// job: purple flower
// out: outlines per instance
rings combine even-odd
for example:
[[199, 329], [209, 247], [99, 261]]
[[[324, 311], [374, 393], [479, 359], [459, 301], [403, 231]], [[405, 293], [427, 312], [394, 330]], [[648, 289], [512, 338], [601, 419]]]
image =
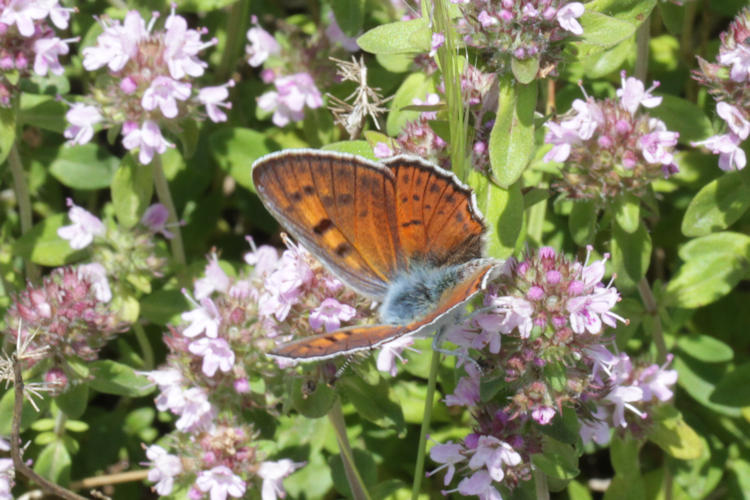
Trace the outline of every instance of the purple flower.
[[32, 0], [10, 0], [3, 8], [0, 14], [0, 23], [11, 25], [15, 24], [20, 34], [25, 37], [31, 37], [35, 31], [34, 21], [42, 20], [49, 15], [51, 4], [49, 1]]
[[433, 57], [437, 54], [437, 50], [444, 45], [445, 41], [445, 35], [442, 33], [436, 32], [432, 34], [431, 41], [431, 49], [429, 53], [429, 57]]
[[60, 55], [66, 55], [69, 51], [68, 43], [78, 39], [68, 39], [64, 40], [57, 37], [36, 40], [34, 44], [35, 57], [34, 66], [34, 72], [39, 75], [44, 76], [49, 72], [56, 75], [62, 75], [65, 71], [58, 59]]
[[455, 465], [467, 459], [463, 454], [464, 448], [462, 444], [455, 444], [449, 441], [444, 444], [436, 444], [429, 451], [430, 457], [433, 461], [441, 465], [426, 475], [430, 476], [447, 467], [447, 471], [444, 480], [445, 487], [451, 482], [456, 470]]
[[750, 122], [748, 122], [738, 108], [722, 101], [716, 104], [717, 114], [726, 122], [732, 132], [742, 140], [745, 140], [750, 134]]
[[573, 2], [565, 5], [557, 11], [556, 17], [559, 25], [564, 29], [576, 35], [582, 35], [583, 31], [582, 27], [576, 18], [580, 17], [584, 12], [584, 5], [579, 2]]
[[638, 144], [646, 161], [652, 164], [656, 164], [669, 165], [673, 163], [674, 157], [672, 153], [672, 149], [677, 143], [679, 133], [666, 130], [666, 125], [660, 120], [653, 118], [648, 122], [651, 126], [652, 132], [640, 137]]
[[216, 44], [218, 40], [214, 38], [206, 42], [201, 41], [201, 32], [192, 29], [188, 29], [187, 22], [183, 17], [175, 14], [176, 4], [172, 4], [172, 10], [165, 23], [166, 31], [164, 35], [164, 41], [165, 45], [164, 56], [170, 75], [175, 79], [180, 79], [186, 76], [197, 77], [202, 75], [207, 64], [198, 58], [197, 54], [206, 48]]
[[659, 82], [654, 82], [647, 91], [642, 81], [634, 77], [626, 77], [625, 71], [621, 72], [622, 87], [615, 92], [620, 99], [622, 107], [628, 111], [633, 116], [641, 104], [647, 108], [652, 108], [658, 106], [662, 101], [662, 97], [652, 95], [651, 91], [658, 87]]
[[90, 263], [89, 264], [79, 265], [76, 269], [79, 277], [90, 282], [94, 291], [96, 299], [107, 304], [112, 298], [112, 293], [108, 283], [106, 270], [100, 263]]
[[64, 135], [69, 141], [68, 143], [72, 145], [82, 145], [87, 143], [92, 139], [94, 132], [93, 126], [103, 120], [101, 115], [96, 107], [79, 103], [72, 105], [66, 114], [66, 119], [71, 125], [65, 129]]
[[387, 158], [393, 156], [394, 154], [393, 150], [386, 143], [382, 142], [377, 142], [373, 149], [373, 152], [376, 158]]
[[233, 473], [231, 469], [224, 465], [219, 465], [207, 471], [202, 471], [199, 473], [195, 484], [204, 493], [208, 492], [211, 500], [225, 500], [229, 496], [239, 498], [245, 494], [246, 486], [245, 482], [238, 476]]
[[102, 20], [103, 32], [97, 37], [97, 46], [83, 48], [83, 65], [86, 70], [91, 71], [98, 69], [106, 65], [113, 72], [120, 71], [137, 52], [138, 44], [142, 39], [148, 36], [145, 22], [137, 11], [129, 11], [121, 25], [119, 21], [114, 21], [109, 24]]
[[0, 500], [12, 500], [15, 498], [12, 492], [12, 489], [15, 483], [14, 481], [15, 473], [12, 458], [0, 458]]
[[570, 316], [571, 329], [576, 333], [581, 334], [587, 331], [591, 334], [599, 334], [602, 328], [602, 322], [613, 328], [617, 326], [617, 320], [625, 322], [624, 318], [610, 311], [619, 300], [619, 294], [616, 289], [605, 287], [597, 287], [592, 294], [570, 298], [566, 306]]
[[350, 37], [343, 33], [334, 16], [333, 12], [329, 12], [329, 24], [326, 29], [325, 33], [329, 40], [335, 44], [338, 43], [346, 50], [350, 52], [357, 52], [359, 48], [355, 37]]
[[183, 380], [182, 374], [175, 368], [166, 368], [142, 373], [159, 387], [160, 393], [155, 400], [156, 407], [161, 411], [171, 411], [176, 414], [180, 414], [185, 404], [184, 390], [182, 386]]
[[152, 445], [146, 448], [146, 456], [150, 461], [149, 465], [148, 480], [155, 483], [154, 489], [160, 496], [167, 496], [172, 492], [174, 483], [174, 477], [182, 473], [183, 470], [181, 461], [178, 456], [168, 454], [165, 449], [157, 445]]
[[248, 64], [254, 67], [260, 66], [267, 60], [269, 56], [279, 54], [281, 50], [280, 46], [273, 36], [266, 31], [257, 24], [257, 19], [254, 19], [255, 26], [249, 29], [246, 35], [247, 39], [250, 44], [246, 46], [246, 53], [248, 56]]
[[644, 391], [640, 387], [634, 386], [618, 386], [614, 387], [604, 400], [615, 406], [613, 416], [614, 426], [627, 427], [627, 423], [624, 416], [624, 410], [627, 408], [639, 416], [644, 417], [646, 416], [634, 406], [630, 403], [643, 401], [644, 395]]
[[722, 64], [727, 66], [731, 65], [730, 76], [733, 81], [738, 82], [744, 82], [750, 73], [750, 49], [743, 43], [738, 43], [731, 49], [727, 49], [722, 46], [717, 60]]
[[378, 354], [376, 364], [377, 369], [382, 372], [387, 372], [393, 377], [397, 376], [398, 367], [396, 360], [406, 363], [406, 359], [402, 357], [402, 353], [405, 349], [409, 349], [413, 351], [418, 352], [417, 350], [409, 347], [415, 342], [413, 336], [402, 336], [402, 337], [382, 345]]
[[150, 112], [158, 107], [166, 118], [175, 118], [178, 113], [177, 100], [184, 101], [188, 99], [191, 94], [191, 85], [188, 83], [180, 82], [166, 76], [158, 76], [153, 80], [148, 88], [144, 93], [141, 100], [142, 107]]
[[298, 73], [290, 76], [278, 78], [274, 83], [276, 90], [265, 93], [258, 98], [258, 105], [260, 109], [269, 112], [273, 111], [272, 123], [282, 128], [291, 121], [301, 121], [304, 117], [304, 106], [314, 109], [318, 108], [323, 105], [322, 97], [311, 76], [307, 73]]
[[505, 474], [503, 470], [505, 466], [515, 466], [521, 463], [521, 456], [507, 443], [498, 439], [493, 436], [481, 435], [479, 439], [473, 455], [469, 461], [469, 467], [474, 470], [485, 467], [491, 478], [495, 481], [500, 481], [504, 478]]
[[668, 370], [664, 368], [671, 362], [672, 356], [670, 353], [666, 363], [662, 366], [653, 364], [643, 370], [640, 374], [638, 379], [639, 385], [644, 391], [643, 401], [651, 401], [654, 397], [660, 401], [667, 401], [673, 396], [673, 392], [670, 387], [677, 383], [678, 373], [676, 370]]
[[187, 349], [192, 353], [203, 357], [202, 372], [209, 377], [213, 377], [218, 369], [226, 373], [232, 369], [235, 361], [235, 355], [227, 341], [221, 338], [215, 339], [205, 337], [192, 342]]
[[333, 298], [326, 298], [319, 306], [310, 313], [309, 322], [312, 329], [317, 330], [323, 325], [325, 325], [326, 332], [331, 332], [340, 328], [342, 321], [348, 321], [354, 318], [356, 314], [356, 309], [346, 304], [342, 304]]
[[219, 264], [217, 255], [213, 252], [209, 257], [209, 262], [204, 271], [205, 277], [196, 280], [194, 287], [194, 292], [196, 300], [201, 300], [211, 295], [214, 291], [225, 292], [229, 289], [230, 281], [229, 277], [224, 271]]
[[278, 252], [275, 248], [268, 245], [262, 245], [254, 250], [245, 254], [244, 259], [247, 264], [254, 267], [253, 271], [256, 276], [265, 276], [271, 273], [275, 268], [279, 260]]
[[585, 419], [581, 420], [581, 425], [579, 429], [579, 434], [584, 444], [586, 444], [592, 441], [596, 442], [597, 444], [604, 445], [608, 443], [610, 439], [610, 425], [607, 423], [608, 413], [603, 407], [599, 406], [593, 414], [594, 419]]
[[[493, 479], [486, 470], [480, 470], [459, 482], [457, 489], [451, 491], [457, 491], [462, 495], [467, 496], [474, 495], [478, 496], [480, 500], [502, 500], [502, 496], [492, 485]], [[444, 494], [450, 493], [448, 490]]]
[[229, 97], [228, 87], [233, 87], [235, 84], [233, 80], [229, 80], [226, 84], [218, 86], [205, 87], [200, 90], [198, 94], [198, 100], [206, 107], [206, 111], [210, 119], [215, 123], [227, 121], [227, 116], [220, 108], [231, 109], [232, 105], [231, 102], [225, 102]]
[[532, 418], [540, 424], [545, 425], [552, 421], [556, 413], [552, 407], [546, 406], [539, 406], [534, 408], [532, 412]]
[[283, 459], [275, 462], [271, 461], [263, 462], [257, 472], [258, 476], [262, 478], [262, 500], [275, 500], [278, 498], [285, 498], [286, 494], [283, 488], [282, 480], [304, 464], [302, 463], [296, 463], [289, 459]]
[[510, 333], [517, 327], [521, 338], [526, 338], [530, 335], [533, 324], [531, 316], [534, 311], [533, 305], [524, 299], [510, 296], [493, 298], [489, 305], [493, 308], [493, 312], [501, 317], [501, 322], [497, 328], [503, 333]]
[[146, 120], [140, 128], [132, 128], [125, 136], [122, 142], [125, 149], [130, 150], [139, 148], [139, 161], [143, 164], [149, 164], [153, 158], [155, 153], [162, 154], [166, 151], [167, 147], [174, 147], [174, 144], [169, 143], [162, 135], [159, 127], [157, 123], [151, 120]]
[[141, 219], [140, 222], [155, 234], [160, 232], [165, 238], [170, 239], [174, 237], [173, 233], [172, 233], [166, 229], [166, 223], [168, 219], [168, 211], [166, 207], [159, 202], [148, 207]]
[[183, 391], [184, 404], [180, 410], [180, 418], [176, 421], [175, 426], [178, 430], [185, 432], [190, 432], [207, 427], [210, 423], [213, 415], [213, 410], [209, 402], [206, 394], [202, 388], [194, 387]]
[[497, 18], [488, 14], [487, 10], [482, 10], [479, 14], [477, 18], [483, 28], [488, 28], [495, 25], [500, 24]]
[[545, 137], [545, 142], [549, 144], [553, 144], [553, 147], [544, 155], [544, 162], [556, 161], [554, 162], [563, 162], [568, 159], [571, 151], [571, 146], [580, 143], [581, 139], [577, 131], [566, 127], [565, 123], [559, 124], [552, 121], [547, 121], [544, 125], [549, 129]]
[[190, 323], [181, 333], [186, 337], [191, 338], [205, 332], [206, 336], [212, 338], [216, 338], [218, 334], [218, 328], [221, 322], [218, 309], [215, 303], [209, 298], [200, 299], [200, 307], [181, 314], [182, 320]]
[[746, 155], [744, 151], [740, 146], [741, 139], [733, 133], [718, 135], [710, 137], [704, 141], [692, 142], [691, 145], [696, 146], [704, 146], [710, 150], [714, 154], [719, 154], [719, 167], [725, 171], [740, 170], [744, 168], [746, 164]]
[[[440, 96], [435, 93], [428, 93], [424, 101], [418, 98], [414, 98], [411, 103], [418, 106], [437, 106], [440, 102]], [[425, 111], [421, 113], [421, 117], [427, 120], [433, 120], [437, 119], [437, 111]]]
[[466, 363], [465, 368], [467, 375], [461, 378], [455, 388], [453, 394], [446, 395], [445, 400], [446, 406], [459, 406], [470, 407], [476, 405], [480, 399], [480, 372], [472, 363]]
[[68, 216], [73, 224], [58, 228], [57, 233], [63, 239], [68, 240], [71, 248], [77, 250], [87, 247], [93, 240], [94, 236], [103, 236], [105, 233], [105, 227], [101, 220], [86, 210], [74, 204], [70, 198], [67, 198], [67, 204], [70, 208]]

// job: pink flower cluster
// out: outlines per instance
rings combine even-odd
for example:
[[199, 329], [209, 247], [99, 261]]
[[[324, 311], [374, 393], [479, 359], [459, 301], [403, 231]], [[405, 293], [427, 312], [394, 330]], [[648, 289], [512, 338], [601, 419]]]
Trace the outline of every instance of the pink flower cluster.
[[531, 456], [542, 451], [542, 426], [548, 425], [566, 409], [578, 411], [585, 423], [580, 432], [585, 439], [593, 427], [601, 435], [614, 427], [622, 429], [628, 426], [623, 412], [628, 409], [638, 416], [642, 428], [650, 407], [672, 397], [670, 386], [676, 382], [676, 372], [654, 365], [634, 368], [626, 354], [614, 355], [603, 345], [612, 342], [601, 334], [605, 327], [615, 328], [624, 319], [611, 310], [620, 299], [614, 286], [602, 284], [606, 259], [581, 263], [570, 260], [548, 247], [528, 252], [522, 261], [509, 260], [485, 294], [483, 306], [470, 314], [466, 321], [447, 331], [445, 339], [455, 345], [458, 362], [464, 373], [452, 393], [445, 397], [445, 405], [468, 408], [474, 419], [473, 431], [462, 442], [437, 445], [431, 449], [431, 459], [442, 465], [432, 472], [447, 469], [444, 485], [449, 485], [458, 470], [461, 478], [456, 489], [447, 491], [483, 498], [501, 498], [501, 491], [509, 491], [531, 477]]
[[67, 29], [72, 9], [61, 6], [57, 0], [0, 0], [0, 106], [8, 107], [16, 85], [7, 79], [6, 72], [14, 72], [21, 76], [28, 76], [32, 71], [38, 75], [45, 76], [49, 73], [57, 75], [63, 74], [64, 70], [59, 61], [59, 57], [68, 53], [70, 43], [79, 40], [76, 38], [62, 39], [58, 37], [49, 22], [59, 29]]
[[560, 57], [563, 42], [570, 37], [583, 34], [583, 29], [577, 19], [584, 13], [584, 5], [580, 2], [571, 2], [567, 0], [529, 0], [521, 2], [510, 0], [491, 2], [480, 0], [451, 0], [453, 4], [458, 4], [463, 14], [457, 27], [467, 45], [477, 48], [486, 56], [488, 67], [500, 72], [508, 71], [510, 58], [521, 60], [535, 58], [540, 60], [539, 74], [542, 78], [553, 71]]
[[207, 64], [199, 58], [200, 52], [216, 43], [216, 39], [201, 41], [205, 30], [189, 29], [185, 18], [175, 14], [174, 5], [161, 30], [153, 29], [159, 16], [156, 12], [147, 24], [137, 11], [129, 11], [123, 21], [100, 19], [103, 31], [98, 37], [96, 45], [83, 48], [83, 66], [87, 71], [107, 70], [107, 77], [96, 79], [96, 87], [85, 101], [73, 104], [66, 117], [70, 125], [64, 132], [71, 144], [84, 144], [93, 138], [94, 127], [100, 124], [105, 127], [122, 126], [123, 145], [128, 150], [138, 151], [139, 162], [149, 164], [155, 154], [161, 154], [174, 145], [163, 136], [161, 128], [168, 126], [175, 128], [180, 119], [197, 117], [199, 107], [203, 106], [209, 119], [215, 122], [226, 121], [227, 117], [223, 110], [231, 108], [228, 88], [234, 85], [233, 80], [223, 85], [196, 89], [190, 80], [203, 75]]
[[585, 100], [577, 99], [573, 102], [572, 109], [560, 122], [550, 121], [544, 123], [548, 130], [545, 136], [545, 142], [553, 146], [545, 156], [545, 161], [563, 162], [562, 174], [564, 178], [555, 186], [572, 198], [613, 198], [624, 192], [631, 192], [638, 195], [656, 178], [669, 176], [679, 171], [674, 159], [674, 150], [680, 133], [668, 130], [662, 121], [639, 111], [639, 107], [654, 108], [661, 103], [662, 98], [654, 95], [650, 92], [658, 86], [658, 82], [648, 89], [636, 78], [626, 76], [623, 71], [621, 88], [617, 90], [617, 99], [607, 99], [599, 101], [587, 96]]
[[118, 318], [117, 312], [111, 306], [112, 295], [104, 267], [96, 263], [72, 267], [57, 268], [44, 278], [39, 286], [29, 285], [14, 297], [5, 317], [6, 335], [13, 339], [20, 336], [22, 342], [29, 342], [29, 350], [46, 349], [50, 352], [44, 358], [55, 361], [49, 368], [45, 379], [61, 391], [67, 384], [67, 379], [75, 374], [67, 367], [66, 360], [92, 361], [97, 359], [98, 352], [111, 338], [127, 329], [127, 325]]
[[724, 171], [741, 170], [746, 166], [747, 160], [742, 144], [750, 134], [750, 50], [747, 44], [750, 39], [750, 8], [745, 8], [737, 16], [730, 25], [728, 30], [720, 35], [721, 41], [717, 63], [710, 63], [698, 57], [700, 69], [693, 72], [693, 78], [707, 87], [717, 102], [716, 107], [717, 114], [726, 124], [727, 129], [725, 133], [715, 135], [702, 141], [692, 143], [693, 146], [702, 146], [719, 155], [719, 167]]

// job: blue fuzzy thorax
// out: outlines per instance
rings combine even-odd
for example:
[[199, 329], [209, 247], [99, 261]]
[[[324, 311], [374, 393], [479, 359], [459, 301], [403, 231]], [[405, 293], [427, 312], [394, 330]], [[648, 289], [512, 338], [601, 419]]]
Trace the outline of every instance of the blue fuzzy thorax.
[[422, 266], [414, 266], [409, 272], [395, 278], [390, 283], [380, 311], [381, 320], [386, 324], [392, 324], [403, 325], [422, 318], [434, 309], [442, 295], [446, 290], [453, 287], [461, 280], [461, 266], [434, 267]]

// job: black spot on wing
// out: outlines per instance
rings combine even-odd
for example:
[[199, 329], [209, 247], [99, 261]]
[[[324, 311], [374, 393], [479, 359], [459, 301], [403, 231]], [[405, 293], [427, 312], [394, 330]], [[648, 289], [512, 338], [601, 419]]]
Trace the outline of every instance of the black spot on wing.
[[352, 249], [352, 248], [348, 243], [344, 242], [341, 242], [334, 250], [334, 251], [338, 256], [342, 258], [351, 253]]
[[334, 226], [332, 220], [327, 218], [325, 218], [320, 220], [313, 228], [314, 233], [318, 235], [323, 235]]

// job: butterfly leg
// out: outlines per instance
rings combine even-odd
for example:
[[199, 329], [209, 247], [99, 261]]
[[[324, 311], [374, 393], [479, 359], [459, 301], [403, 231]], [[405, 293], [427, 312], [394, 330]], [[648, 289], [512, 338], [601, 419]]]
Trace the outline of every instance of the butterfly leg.
[[446, 330], [445, 326], [441, 326], [438, 330], [433, 338], [432, 347], [433, 351], [450, 356], [455, 356], [459, 362], [458, 365], [467, 362], [474, 364], [479, 370], [481, 373], [481, 366], [473, 359], [469, 356], [467, 351], [459, 349], [454, 350], [446, 349], [440, 347], [444, 339], [445, 334], [447, 330]]

